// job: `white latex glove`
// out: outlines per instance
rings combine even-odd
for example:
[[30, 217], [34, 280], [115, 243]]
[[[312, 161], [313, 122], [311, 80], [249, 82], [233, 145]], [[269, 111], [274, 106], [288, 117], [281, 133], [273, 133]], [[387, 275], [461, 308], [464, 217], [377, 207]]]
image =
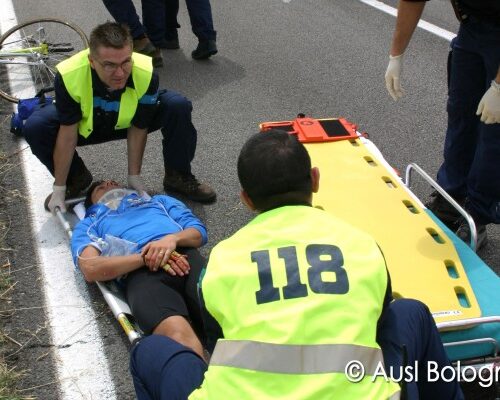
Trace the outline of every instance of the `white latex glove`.
[[140, 195], [147, 192], [143, 181], [140, 175], [128, 175], [128, 180], [127, 178], [129, 188], [132, 188], [138, 191]]
[[389, 63], [385, 75], [386, 87], [390, 95], [394, 101], [403, 96], [403, 91], [400, 84], [400, 77], [402, 69], [403, 54], [396, 56], [389, 56]]
[[58, 208], [63, 212], [66, 212], [65, 200], [66, 192], [66, 188], [65, 184], [64, 186], [53, 185], [53, 190], [51, 198], [48, 204], [49, 210], [53, 213], [55, 213], [55, 209]]
[[476, 115], [481, 115], [480, 120], [486, 124], [500, 123], [500, 85], [494, 81], [492, 81], [491, 86], [485, 93], [482, 98], [480, 102], [477, 110]]

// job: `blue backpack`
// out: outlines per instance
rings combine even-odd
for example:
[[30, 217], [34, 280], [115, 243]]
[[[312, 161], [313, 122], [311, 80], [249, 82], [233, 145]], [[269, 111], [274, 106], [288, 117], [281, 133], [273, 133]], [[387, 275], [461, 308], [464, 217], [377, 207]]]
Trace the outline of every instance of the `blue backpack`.
[[54, 101], [52, 96], [46, 96], [45, 92], [54, 90], [51, 88], [48, 89], [44, 89], [37, 93], [35, 97], [26, 99], [20, 99], [18, 103], [17, 110], [17, 114], [15, 111], [11, 117], [11, 122], [10, 131], [17, 136], [21, 137], [25, 121], [32, 114], [36, 107], [42, 104], [50, 104]]

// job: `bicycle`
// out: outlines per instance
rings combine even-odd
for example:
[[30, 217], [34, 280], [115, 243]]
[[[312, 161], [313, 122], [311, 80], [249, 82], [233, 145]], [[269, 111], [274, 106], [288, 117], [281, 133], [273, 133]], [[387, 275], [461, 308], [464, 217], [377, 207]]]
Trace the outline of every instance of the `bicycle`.
[[88, 47], [88, 41], [84, 32], [75, 24], [54, 18], [37, 18], [17, 25], [5, 32], [0, 38], [0, 96], [9, 101], [18, 103], [20, 99], [25, 99], [34, 97], [36, 93], [53, 90], [53, 83], [56, 72], [56, 64]]

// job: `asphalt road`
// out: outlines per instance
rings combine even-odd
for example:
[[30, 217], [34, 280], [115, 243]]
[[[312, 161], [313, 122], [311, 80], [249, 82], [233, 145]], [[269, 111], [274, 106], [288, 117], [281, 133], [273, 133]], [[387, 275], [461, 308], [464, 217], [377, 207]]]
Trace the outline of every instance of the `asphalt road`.
[[[449, 42], [421, 29], [416, 32], [406, 55], [402, 84], [407, 94], [395, 104], [386, 92], [384, 76], [395, 18], [356, 0], [212, 0], [215, 27], [218, 32], [219, 54], [205, 62], [194, 62], [189, 55], [196, 45], [196, 38], [192, 35], [184, 3], [179, 14], [181, 50], [163, 52], [165, 66], [158, 70], [162, 86], [182, 93], [193, 101], [193, 121], [199, 132], [198, 147], [192, 170], [199, 179], [213, 184], [218, 194], [218, 201], [213, 205], [205, 206], [189, 203], [209, 228], [210, 240], [203, 253], [208, 254], [211, 247], [243, 225], [251, 216], [239, 201], [239, 187], [235, 170], [237, 155], [245, 138], [257, 131], [259, 122], [290, 119], [300, 112], [315, 117], [344, 117], [358, 124], [360, 130], [367, 132], [392, 166], [402, 171], [409, 162], [415, 162], [434, 176], [441, 162], [446, 120], [446, 61]], [[14, 0], [14, 6], [18, 22], [40, 16], [52, 16], [72, 20], [88, 34], [94, 25], [111, 18], [100, 1], [53, 0], [41, 3], [37, 0]], [[97, 289], [89, 287], [91, 297], [99, 316], [99, 330], [102, 336], [118, 399], [134, 399], [128, 371], [128, 343], [108, 313], [102, 313], [103, 304]], [[126, 176], [126, 143], [116, 143], [83, 148], [80, 153], [97, 179], [112, 178], [124, 181]], [[142, 173], [152, 191], [161, 191], [163, 174], [160, 135], [156, 133], [149, 138]], [[448, 0], [436, 0], [428, 3], [424, 16], [427, 21], [455, 33], [458, 25]], [[488, 227], [489, 244], [480, 256], [499, 273], [500, 269], [500, 227]], [[431, 190], [419, 182], [415, 187], [416, 193], [424, 199]], [[9, 134], [4, 123], [2, 128], [3, 142]], [[30, 232], [19, 231], [11, 234], [23, 237]], [[394, 6], [397, 1], [385, 0], [386, 4]], [[12, 179], [10, 184], [15, 186], [21, 181]], [[52, 182], [46, 181], [47, 194]], [[368, 204], [375, 212], [378, 205]]]

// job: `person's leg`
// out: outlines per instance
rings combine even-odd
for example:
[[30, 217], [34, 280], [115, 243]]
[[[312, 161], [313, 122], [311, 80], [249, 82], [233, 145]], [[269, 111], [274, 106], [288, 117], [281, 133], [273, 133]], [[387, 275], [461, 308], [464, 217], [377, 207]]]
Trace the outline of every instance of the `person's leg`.
[[186, 0], [187, 7], [193, 32], [200, 41], [216, 40], [216, 31], [214, 30], [211, 6], [209, 0]]
[[179, 49], [178, 29], [181, 26], [178, 24], [177, 17], [179, 9], [179, 0], [165, 0], [165, 19], [166, 23], [165, 32], [165, 49]]
[[457, 37], [452, 43], [452, 51], [450, 65], [449, 87], [447, 107], [448, 117], [448, 124], [444, 147], [444, 161], [437, 174], [437, 181], [449, 194], [458, 199], [466, 197], [466, 182], [474, 157], [477, 140], [477, 130], [479, 123], [479, 119], [475, 114], [475, 108], [484, 92], [482, 88], [484, 79], [484, 65], [481, 57], [477, 54], [463, 49], [462, 33], [464, 27], [462, 26]]
[[153, 331], [153, 334], [166, 336], [191, 349], [202, 358], [203, 356], [203, 346], [188, 321], [182, 316], [170, 316], [158, 324]]
[[[478, 141], [474, 158], [469, 175], [467, 184], [468, 188], [468, 198], [466, 207], [473, 217], [477, 224], [500, 223], [500, 123], [488, 124], [478, 122]], [[477, 48], [482, 58], [484, 66], [481, 83], [478, 82], [478, 90], [483, 94], [490, 88], [491, 82], [497, 74], [500, 63], [500, 26], [477, 21], [473, 24], [469, 24], [468, 29], [469, 33], [467, 42], [468, 48], [472, 47]], [[472, 106], [471, 111], [476, 112], [477, 104]]]
[[[54, 175], [53, 153], [60, 125], [56, 109], [54, 104], [48, 104], [46, 105], [38, 106], [30, 117], [26, 121], [23, 131], [25, 139], [30, 146], [32, 153], [42, 162], [52, 175]], [[71, 186], [79, 181], [81, 177], [85, 178], [82, 184], [86, 183], [86, 186], [90, 185], [92, 177], [88, 171], [78, 153], [75, 152], [68, 176], [67, 186]], [[90, 175], [90, 183], [88, 181]]]
[[197, 48], [192, 53], [192, 58], [198, 60], [206, 59], [213, 55], [215, 55], [218, 51], [216, 43], [216, 31], [214, 30], [210, 0], [186, 0], [186, 3], [190, 19], [193, 33], [196, 35], [199, 41]]
[[[405, 382], [407, 393], [407, 399], [412, 400], [437, 398], [442, 400], [453, 399], [464, 399], [457, 378], [448, 383], [441, 379], [430, 382], [428, 368], [441, 372], [443, 368], [451, 365], [446, 354], [434, 321], [427, 307], [422, 303], [416, 300], [406, 299], [401, 299], [392, 302], [384, 312], [379, 321], [377, 336], [377, 341], [382, 349], [386, 372], [391, 368], [394, 372], [394, 378], [400, 378], [400, 372], [406, 366], [412, 367], [411, 372], [415, 372], [415, 367], [418, 363], [417, 383], [413, 378], [410, 382]], [[450, 374], [444, 373], [446, 379], [450, 379]], [[432, 381], [435, 375], [430, 375]]]
[[131, 349], [130, 368], [138, 400], [185, 400], [195, 389], [201, 385], [207, 366], [203, 360], [188, 348], [164, 336], [152, 335], [143, 339]]
[[184, 297], [184, 288], [187, 277], [173, 276], [162, 270], [153, 273], [144, 267], [129, 274], [125, 280], [127, 301], [141, 329], [147, 334], [153, 333], [168, 336], [181, 343], [190, 347], [202, 357], [203, 349], [189, 322], [190, 316]]
[[142, 0], [143, 22], [150, 40], [156, 47], [161, 48], [165, 46], [165, 36], [166, 22], [165, 18], [166, 0]]
[[132, 0], [103, 0], [103, 2], [108, 11], [114, 19], [118, 23], [127, 25], [131, 32], [132, 37], [136, 39], [144, 37], [146, 31], [140, 21], [133, 3]]
[[184, 174], [191, 174], [191, 162], [195, 155], [197, 140], [197, 132], [191, 120], [192, 104], [188, 99], [175, 91], [165, 90], [160, 93], [159, 98], [160, 105], [150, 132], [161, 128], [163, 139], [163, 156], [166, 168], [174, 170]]

